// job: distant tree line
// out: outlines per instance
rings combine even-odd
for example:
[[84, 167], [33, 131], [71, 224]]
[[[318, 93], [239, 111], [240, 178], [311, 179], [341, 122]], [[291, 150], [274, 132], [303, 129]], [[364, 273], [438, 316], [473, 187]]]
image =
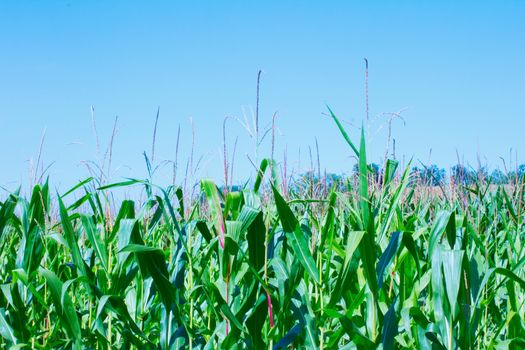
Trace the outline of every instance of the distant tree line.
[[[410, 171], [410, 180], [411, 184], [417, 184], [429, 186], [437, 186], [451, 183], [457, 185], [469, 186], [477, 182], [483, 182], [497, 185], [512, 184], [525, 181], [525, 164], [520, 165], [513, 171], [506, 172], [496, 169], [490, 172], [486, 167], [475, 169], [459, 164], [453, 166], [450, 170], [450, 174], [436, 164], [425, 166], [414, 166]], [[337, 174], [333, 173], [321, 174], [320, 179], [318, 173], [314, 171], [310, 171], [303, 173], [294, 179], [292, 189], [303, 194], [305, 190], [315, 191], [321, 188], [330, 189], [334, 187], [340, 190], [344, 190], [347, 186], [348, 180], [356, 180], [359, 173], [359, 167], [355, 164], [350, 175]], [[372, 178], [375, 182], [380, 183], [383, 177], [383, 170], [377, 163], [371, 163], [368, 166]]]

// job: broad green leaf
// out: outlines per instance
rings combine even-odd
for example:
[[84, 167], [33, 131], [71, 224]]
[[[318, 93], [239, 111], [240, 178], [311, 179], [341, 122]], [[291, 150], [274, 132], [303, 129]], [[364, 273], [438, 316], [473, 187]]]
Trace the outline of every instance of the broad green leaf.
[[443, 270], [448, 301], [452, 309], [452, 316], [455, 317], [459, 311], [458, 299], [458, 295], [462, 277], [462, 265], [464, 252], [459, 250], [442, 250], [441, 252], [442, 256]]
[[212, 214], [213, 219], [215, 223], [216, 231], [219, 236], [219, 242], [222, 248], [224, 248], [224, 239], [226, 232], [225, 224], [222, 210], [219, 197], [219, 193], [217, 187], [213, 181], [209, 180], [201, 180], [201, 187], [206, 196], [208, 203], [209, 208]]
[[376, 267], [377, 275], [377, 280], [378, 288], [382, 288], [383, 283], [384, 279], [384, 274], [388, 267], [391, 263], [398, 250], [400, 241], [400, 237], [402, 236], [402, 232], [397, 231], [392, 234], [389, 243], [386, 249], [381, 256], [377, 264], [377, 269]]
[[81, 215], [81, 219], [85, 232], [98, 257], [99, 258], [103, 268], [109, 274], [108, 265], [108, 258], [107, 249], [104, 241], [102, 237], [101, 238], [97, 231], [97, 228], [93, 222], [92, 218], [86, 215]]
[[383, 328], [382, 332], [381, 341], [384, 350], [392, 350], [396, 347], [394, 345], [395, 343], [395, 338], [398, 333], [398, 318], [396, 314], [395, 305], [395, 301], [389, 308], [386, 314], [385, 313]]
[[330, 298], [330, 305], [333, 305], [338, 302], [340, 298], [343, 291], [346, 290], [350, 272], [350, 263], [352, 259], [353, 255], [355, 251], [358, 247], [365, 233], [364, 231], [354, 231], [349, 233], [346, 244], [345, 248], [344, 261], [342, 266], [337, 275], [337, 279]]
[[63, 297], [62, 295], [63, 283], [54, 273], [48, 270], [41, 268], [40, 273], [45, 279], [47, 283], [49, 291], [58, 315], [61, 320], [63, 326], [71, 339], [77, 342], [81, 342], [81, 330], [78, 316], [70, 296], [66, 293]]
[[79, 270], [83, 276], [87, 276], [87, 270], [86, 265], [83, 259], [77, 242], [78, 238], [74, 230], [65, 206], [60, 196], [58, 196], [58, 201], [59, 205], [60, 213], [61, 224], [63, 229], [63, 233], [66, 239], [67, 244], [71, 254], [73, 262]]
[[307, 241], [303, 232], [301, 229], [297, 220], [286, 202], [275, 187], [273, 187], [273, 191], [276, 204], [282, 226], [285, 232], [293, 251], [294, 255], [303, 266], [309, 275], [314, 280], [315, 284], [320, 282], [319, 272], [316, 265], [309, 248]]
[[443, 210], [439, 212], [436, 216], [434, 223], [430, 232], [430, 240], [428, 250], [428, 257], [431, 259], [435, 250], [437, 245], [440, 243], [442, 236], [445, 231], [451, 216], [451, 212]]
[[17, 344], [17, 338], [15, 337], [13, 329], [6, 319], [5, 309], [4, 308], [0, 308], [0, 335], [9, 343], [13, 344], [13, 345]]

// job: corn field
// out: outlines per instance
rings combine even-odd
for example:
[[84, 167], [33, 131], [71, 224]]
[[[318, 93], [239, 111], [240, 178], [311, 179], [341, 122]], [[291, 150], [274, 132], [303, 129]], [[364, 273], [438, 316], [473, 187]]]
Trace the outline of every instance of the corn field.
[[[352, 142], [335, 116], [331, 115], [360, 163], [358, 179], [314, 197], [285, 189], [271, 159], [263, 160], [253, 183], [231, 193], [209, 180], [200, 180], [200, 196], [190, 201], [179, 187], [162, 188], [147, 180], [129, 180], [102, 186], [90, 177], [65, 193], [53, 194], [48, 183], [35, 185], [29, 198], [13, 192], [0, 203], [0, 343], [2, 348], [23, 349], [397, 349], [492, 349], [525, 348], [525, 253], [523, 241], [524, 198], [522, 186], [494, 186], [480, 181], [469, 187], [458, 186], [425, 196], [426, 188], [411, 183], [409, 167], [400, 170], [397, 161], [388, 160], [379, 183], [371, 178], [363, 135], [358, 146]], [[116, 204], [110, 193], [132, 187], [144, 190], [144, 201], [123, 200]]]

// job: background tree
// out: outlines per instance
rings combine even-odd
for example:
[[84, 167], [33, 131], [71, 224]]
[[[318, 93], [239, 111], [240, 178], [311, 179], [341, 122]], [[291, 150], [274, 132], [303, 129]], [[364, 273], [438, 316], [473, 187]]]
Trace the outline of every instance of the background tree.
[[525, 178], [525, 164], [520, 164], [515, 171], [510, 171], [507, 176], [508, 178], [508, 182], [510, 183], [514, 183], [523, 182]]
[[454, 184], [458, 184], [464, 185], [466, 186], [471, 185], [475, 182], [476, 178], [476, 174], [471, 170], [461, 164], [456, 164], [458, 165], [454, 165], [451, 169], [451, 180]]
[[493, 184], [500, 185], [509, 183], [508, 182], [508, 178], [502, 170], [496, 169], [491, 173], [490, 178], [490, 182]]
[[412, 182], [418, 183], [429, 186], [437, 186], [444, 183], [446, 180], [446, 173], [444, 169], [434, 164], [429, 166], [420, 168], [416, 167], [412, 168], [411, 172]]

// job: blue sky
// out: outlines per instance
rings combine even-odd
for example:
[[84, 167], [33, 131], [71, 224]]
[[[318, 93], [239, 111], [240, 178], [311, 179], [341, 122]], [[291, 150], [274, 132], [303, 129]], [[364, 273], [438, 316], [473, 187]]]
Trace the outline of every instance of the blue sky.
[[[139, 1], [4, 1], [0, 3], [0, 99], [0, 185], [12, 189], [20, 183], [28, 184], [30, 158], [36, 160], [42, 133], [46, 130], [42, 158], [56, 187], [68, 186], [88, 175], [84, 161], [100, 161], [110, 138], [114, 120], [118, 115], [117, 133], [114, 142], [111, 174], [113, 178], [147, 176], [142, 151], [150, 153], [156, 110], [161, 106], [154, 162], [174, 159], [177, 129], [181, 128], [178, 179], [183, 177], [192, 142], [191, 117], [195, 131], [195, 164], [200, 164], [195, 176], [222, 179], [222, 122], [229, 115], [227, 137], [230, 154], [237, 136], [234, 181], [247, 178], [254, 172], [247, 155], [255, 161], [255, 144], [237, 118], [250, 117], [255, 104], [255, 82], [258, 69], [262, 69], [260, 114], [261, 128], [269, 124], [273, 113], [277, 112], [276, 158], [281, 161], [286, 148], [289, 168], [300, 172], [310, 168], [309, 146], [315, 154], [315, 137], [319, 144], [321, 167], [333, 172], [350, 172], [355, 161], [333, 124], [324, 114], [328, 103], [344, 122], [353, 138], [357, 139], [365, 112], [364, 57], [369, 59], [369, 103], [372, 122], [367, 128], [371, 161], [381, 162], [386, 146], [386, 113], [401, 111], [406, 125], [400, 119], [392, 123], [397, 157], [435, 163], [447, 168], [457, 162], [457, 153], [463, 162], [503, 168], [502, 160], [524, 163], [525, 94], [525, 2], [521, 1], [278, 1], [189, 1], [185, 2]], [[89, 108], [93, 105], [102, 152], [97, 152]], [[158, 182], [168, 182], [173, 168], [165, 165], [157, 171]], [[269, 137], [259, 146], [258, 158], [270, 156]]]

